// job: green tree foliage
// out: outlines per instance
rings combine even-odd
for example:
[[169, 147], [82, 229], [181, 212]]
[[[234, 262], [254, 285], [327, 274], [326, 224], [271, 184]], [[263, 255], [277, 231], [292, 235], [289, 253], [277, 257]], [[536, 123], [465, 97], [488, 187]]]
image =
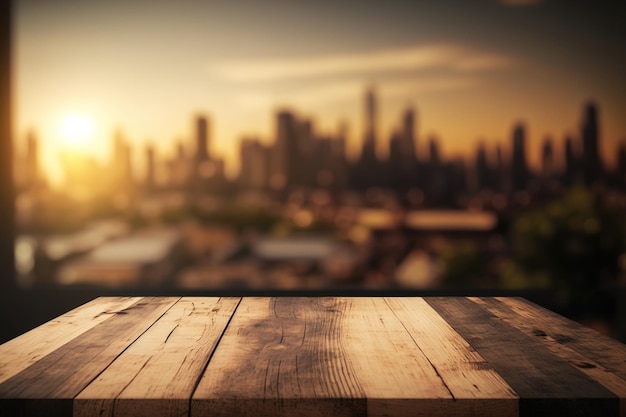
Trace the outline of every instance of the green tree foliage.
[[246, 230], [256, 230], [262, 232], [269, 232], [280, 219], [280, 217], [271, 213], [264, 209], [256, 207], [237, 205], [232, 205], [225, 208], [209, 212], [196, 211], [194, 218], [205, 224], [212, 224], [232, 227], [236, 232], [240, 233]]
[[446, 248], [441, 251], [439, 255], [439, 261], [442, 273], [442, 282], [445, 287], [457, 287], [464, 288], [471, 287], [490, 286], [487, 281], [488, 275], [488, 261], [482, 253], [480, 253], [478, 246], [474, 243], [467, 241]]
[[592, 297], [600, 289], [614, 288], [619, 276], [619, 259], [626, 249], [625, 241], [626, 223], [624, 214], [609, 206], [601, 196], [585, 188], [577, 187], [568, 191], [542, 208], [522, 214], [513, 222], [510, 234], [513, 250], [513, 262], [505, 266], [502, 275], [505, 286], [547, 286], [578, 300]]

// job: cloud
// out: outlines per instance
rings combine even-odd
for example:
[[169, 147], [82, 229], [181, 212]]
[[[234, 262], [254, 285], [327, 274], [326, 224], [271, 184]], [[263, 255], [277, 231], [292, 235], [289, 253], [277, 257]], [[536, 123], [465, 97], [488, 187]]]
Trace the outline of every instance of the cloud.
[[232, 61], [217, 63], [211, 67], [211, 73], [220, 78], [237, 82], [255, 82], [280, 81], [320, 77], [349, 76], [360, 74], [424, 70], [437, 69], [466, 72], [491, 70], [511, 66], [516, 61], [508, 56], [486, 52], [463, 46], [448, 44], [432, 44], [418, 46], [357, 53], [351, 53], [312, 57], [274, 59], [270, 58]]
[[[264, 88], [247, 89], [236, 93], [235, 98], [237, 104], [243, 108], [265, 108], [287, 104], [297, 106], [312, 106], [347, 101], [353, 101], [361, 96], [366, 85], [362, 80], [351, 79], [346, 81], [324, 82], [304, 85], [278, 93]], [[475, 87], [481, 83], [477, 77], [463, 74], [448, 76], [434, 76], [405, 79], [388, 79], [376, 84], [377, 89], [382, 97], [389, 98], [405, 98], [435, 92], [457, 91]]]

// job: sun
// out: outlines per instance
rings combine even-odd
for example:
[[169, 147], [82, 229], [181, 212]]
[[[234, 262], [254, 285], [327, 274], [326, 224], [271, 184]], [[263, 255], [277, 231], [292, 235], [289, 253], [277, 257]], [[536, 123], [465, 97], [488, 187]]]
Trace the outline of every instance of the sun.
[[93, 122], [87, 117], [80, 114], [73, 114], [68, 116], [63, 120], [62, 127], [62, 132], [65, 143], [66, 146], [72, 149], [85, 147], [90, 140], [93, 132]]

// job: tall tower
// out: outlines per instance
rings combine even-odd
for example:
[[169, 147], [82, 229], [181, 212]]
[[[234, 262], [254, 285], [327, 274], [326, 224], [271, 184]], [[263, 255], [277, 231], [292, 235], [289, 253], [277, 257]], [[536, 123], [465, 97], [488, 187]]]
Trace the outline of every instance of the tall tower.
[[197, 116], [195, 122], [196, 144], [196, 160], [199, 162], [209, 159], [208, 144], [208, 119], [204, 116]]
[[583, 150], [583, 169], [584, 179], [587, 184], [592, 183], [600, 179], [602, 167], [599, 155], [599, 138], [598, 113], [596, 105], [589, 101], [585, 106], [583, 116], [581, 131]]
[[512, 159], [511, 164], [513, 188], [515, 190], [521, 190], [526, 188], [528, 177], [528, 168], [526, 156], [526, 132], [525, 127], [522, 123], [518, 123], [513, 130], [512, 138], [513, 142]]
[[440, 156], [438, 140], [436, 137], [431, 137], [429, 141], [429, 157], [428, 161], [431, 166], [438, 166], [440, 162]]
[[410, 107], [405, 110], [403, 118], [403, 130], [404, 144], [403, 148], [406, 153], [407, 158], [413, 162], [416, 158], [415, 130], [415, 113], [414, 108]]
[[375, 92], [373, 87], [371, 87], [366, 91], [365, 110], [365, 131], [364, 140], [361, 157], [362, 161], [373, 161], [377, 160], [376, 152], [377, 148], [376, 129], [377, 109]]
[[555, 168], [554, 165], [554, 160], [552, 140], [549, 136], [544, 139], [542, 150], [542, 169], [544, 177], [548, 178], [554, 175]]

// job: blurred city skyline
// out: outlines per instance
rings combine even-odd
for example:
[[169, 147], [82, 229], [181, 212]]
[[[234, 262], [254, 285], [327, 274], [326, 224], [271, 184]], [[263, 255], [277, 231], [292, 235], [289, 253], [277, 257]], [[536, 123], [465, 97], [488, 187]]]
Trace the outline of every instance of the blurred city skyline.
[[372, 2], [297, 4], [273, 1], [261, 5], [187, 1], [173, 5], [142, 2], [91, 2], [61, 1], [51, 4], [29, 0], [15, 2], [15, 136], [20, 150], [30, 129], [41, 139], [42, 164], [55, 180], [60, 180], [59, 155], [69, 146], [61, 128], [69, 116], [82, 115], [94, 124], [85, 151], [105, 161], [111, 157], [114, 132], [121, 129], [133, 148], [136, 160], [144, 160], [143, 149], [151, 143], [159, 154], [173, 154], [178, 140], [193, 146], [193, 115], [208, 115], [211, 152], [225, 159], [228, 174], [238, 172], [239, 144], [242, 137], [254, 137], [269, 145], [275, 141], [275, 113], [285, 108], [312, 120], [317, 133], [335, 137], [341, 122], [347, 124], [346, 143], [348, 156], [358, 157], [365, 136], [362, 92], [370, 85], [376, 86], [379, 104], [377, 135], [379, 155], [387, 156], [389, 140], [407, 106], [415, 108], [418, 153], [426, 154], [427, 137], [438, 136], [446, 157], [461, 154], [471, 159], [480, 141], [490, 147], [497, 143], [508, 147], [514, 124], [525, 123], [529, 163], [538, 168], [544, 139], [548, 135], [560, 144], [565, 136], [579, 136], [582, 105], [592, 99], [599, 105], [600, 151], [606, 165], [615, 165], [615, 149], [626, 136], [624, 81], [622, 75], [626, 69], [625, 32], [614, 2], [604, 0], [591, 7], [575, 1], [456, 1], [417, 3], [399, 1], [384, 5]]

